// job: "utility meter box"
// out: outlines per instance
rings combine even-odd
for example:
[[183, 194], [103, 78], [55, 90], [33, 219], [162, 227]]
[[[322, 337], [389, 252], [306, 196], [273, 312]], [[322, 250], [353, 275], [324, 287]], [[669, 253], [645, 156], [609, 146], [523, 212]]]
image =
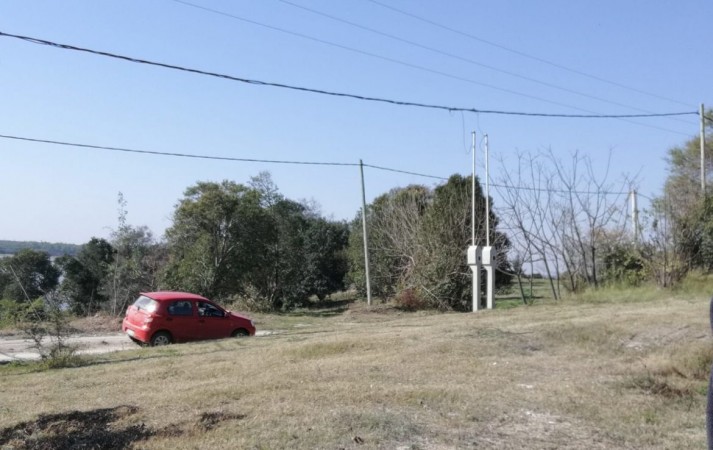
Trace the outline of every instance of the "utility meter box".
[[481, 264], [481, 253], [483, 248], [479, 246], [469, 246], [467, 252], [467, 264], [473, 266]]
[[482, 247], [481, 254], [481, 260], [483, 265], [492, 265], [494, 261], [493, 255], [492, 246], [484, 246], [486, 247]]

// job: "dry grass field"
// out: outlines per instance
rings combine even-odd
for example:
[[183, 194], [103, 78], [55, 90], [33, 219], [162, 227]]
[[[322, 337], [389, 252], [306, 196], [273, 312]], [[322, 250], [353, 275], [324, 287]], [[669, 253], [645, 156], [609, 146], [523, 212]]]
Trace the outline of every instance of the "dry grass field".
[[705, 447], [705, 396], [712, 350], [706, 297], [681, 293], [673, 297], [617, 300], [615, 292], [608, 300], [583, 302], [565, 301], [476, 313], [404, 313], [383, 305], [367, 309], [362, 303], [335, 302], [333, 306], [289, 315], [257, 316], [259, 328], [278, 331], [265, 337], [148, 348], [96, 357], [75, 368], [44, 370], [35, 365], [8, 365], [0, 368], [0, 448], [291, 449], [510, 449], [688, 449]]

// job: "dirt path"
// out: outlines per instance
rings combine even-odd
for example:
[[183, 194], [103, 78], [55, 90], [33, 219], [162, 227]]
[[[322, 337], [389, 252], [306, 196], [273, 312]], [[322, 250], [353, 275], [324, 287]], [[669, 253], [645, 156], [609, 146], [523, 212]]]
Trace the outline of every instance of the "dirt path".
[[[119, 332], [97, 335], [74, 335], [69, 337], [66, 341], [68, 345], [76, 346], [79, 354], [91, 354], [106, 353], [138, 348], [138, 346], [133, 342], [123, 333]], [[16, 360], [35, 360], [40, 358], [39, 354], [33, 346], [32, 341], [16, 337], [0, 337], [0, 364], [6, 363]], [[269, 331], [258, 331], [257, 336], [261, 336], [271, 334]]]
[[[137, 347], [124, 333], [115, 333], [92, 336], [82, 335], [70, 336], [67, 340], [68, 345], [76, 346], [80, 354], [87, 354], [104, 353], [129, 349]], [[15, 337], [13, 338], [0, 338], [0, 363], [6, 363], [15, 360], [32, 360], [39, 359], [39, 354], [30, 340]]]

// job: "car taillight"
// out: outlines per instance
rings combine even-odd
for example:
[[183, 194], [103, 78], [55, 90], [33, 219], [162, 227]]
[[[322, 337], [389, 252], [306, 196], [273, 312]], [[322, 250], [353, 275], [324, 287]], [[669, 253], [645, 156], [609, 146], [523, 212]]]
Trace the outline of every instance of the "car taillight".
[[154, 318], [151, 316], [146, 316], [148, 317], [144, 317], [144, 319], [142, 327], [145, 331], [146, 330], [149, 328], [151, 322], [153, 322]]

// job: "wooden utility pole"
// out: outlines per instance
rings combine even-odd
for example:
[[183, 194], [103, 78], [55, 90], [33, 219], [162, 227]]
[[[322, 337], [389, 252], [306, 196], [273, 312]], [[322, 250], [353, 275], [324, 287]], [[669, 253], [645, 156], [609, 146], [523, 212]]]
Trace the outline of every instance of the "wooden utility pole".
[[637, 200], [637, 191], [634, 189], [632, 189], [630, 194], [631, 198], [631, 215], [633, 228], [633, 232], [634, 244], [638, 244], [639, 238], [639, 234], [638, 213], [639, 215]]
[[362, 193], [362, 214], [363, 236], [365, 267], [366, 286], [367, 296], [367, 302], [368, 306], [371, 306], [371, 295], [370, 282], [369, 261], [368, 244], [367, 221], [367, 215], [365, 191], [363, 164], [362, 160], [360, 160], [361, 185]]
[[705, 104], [701, 103], [699, 112], [700, 118], [700, 160], [701, 158], [700, 167], [701, 191], [703, 196], [705, 196], [706, 190], [706, 184], [705, 161], [705, 114], [704, 105]]

